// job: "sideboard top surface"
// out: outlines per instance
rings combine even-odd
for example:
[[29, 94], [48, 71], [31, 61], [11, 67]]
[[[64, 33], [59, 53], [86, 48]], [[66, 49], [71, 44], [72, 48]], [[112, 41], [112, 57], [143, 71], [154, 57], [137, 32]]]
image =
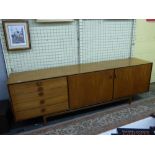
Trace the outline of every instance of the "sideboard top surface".
[[129, 58], [127, 59], [120, 59], [107, 61], [95, 62], [91, 63], [81, 64], [66, 66], [57, 67], [45, 69], [30, 71], [21, 72], [17, 73], [11, 73], [9, 76], [8, 80], [8, 84], [12, 84], [26, 82], [32, 81], [45, 79], [52, 78], [61, 77], [65, 76], [91, 72], [103, 70], [118, 68], [132, 66], [144, 64], [151, 63], [151, 62], [144, 60], [143, 60], [136, 58]]

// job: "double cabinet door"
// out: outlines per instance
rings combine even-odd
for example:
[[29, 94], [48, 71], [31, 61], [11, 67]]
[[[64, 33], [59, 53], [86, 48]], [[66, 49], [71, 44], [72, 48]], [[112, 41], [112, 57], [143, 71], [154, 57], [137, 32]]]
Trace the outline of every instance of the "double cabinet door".
[[70, 76], [68, 77], [69, 97], [70, 108], [72, 109], [76, 109], [88, 106], [97, 104], [98, 103], [110, 101], [114, 99], [118, 99], [118, 98], [131, 96], [135, 94], [144, 92], [149, 90], [150, 77], [151, 75], [152, 64], [144, 64], [146, 65], [141, 65], [129, 67], [125, 67], [121, 68], [94, 72], [75, 75]]

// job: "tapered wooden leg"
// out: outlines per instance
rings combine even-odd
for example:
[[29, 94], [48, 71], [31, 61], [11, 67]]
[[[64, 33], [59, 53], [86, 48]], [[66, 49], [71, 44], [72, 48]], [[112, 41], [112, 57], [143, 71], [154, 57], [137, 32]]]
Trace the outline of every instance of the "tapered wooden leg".
[[47, 120], [46, 116], [43, 116], [43, 122], [45, 126], [47, 124]]
[[132, 97], [130, 97], [129, 100], [129, 105], [131, 105], [132, 101]]

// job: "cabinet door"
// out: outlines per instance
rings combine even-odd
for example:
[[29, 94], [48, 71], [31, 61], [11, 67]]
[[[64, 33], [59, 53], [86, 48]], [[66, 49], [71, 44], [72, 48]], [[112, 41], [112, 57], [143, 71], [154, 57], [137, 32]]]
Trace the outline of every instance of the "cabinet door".
[[82, 74], [70, 76], [68, 77], [69, 91], [69, 98], [70, 108], [73, 109], [81, 108], [87, 106], [96, 104], [100, 102], [108, 101], [112, 99], [113, 91], [113, 78], [114, 70], [108, 70], [104, 71], [96, 72]]
[[114, 98], [127, 97], [127, 96], [136, 95], [134, 94], [145, 92], [149, 90], [150, 79], [152, 67], [152, 64], [145, 64], [143, 65], [135, 66], [131, 67], [127, 67], [118, 69], [115, 69], [114, 89]]

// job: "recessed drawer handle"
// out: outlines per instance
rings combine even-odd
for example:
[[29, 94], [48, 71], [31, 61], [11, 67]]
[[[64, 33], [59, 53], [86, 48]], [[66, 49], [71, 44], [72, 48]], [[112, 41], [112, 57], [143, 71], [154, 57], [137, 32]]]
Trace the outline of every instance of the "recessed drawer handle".
[[42, 84], [42, 82], [36, 82], [37, 87], [38, 86], [41, 86]]
[[44, 104], [45, 102], [45, 100], [41, 100], [40, 103], [40, 104]]
[[43, 89], [44, 88], [40, 87], [39, 86], [38, 91], [43, 91]]
[[45, 94], [42, 92], [37, 95], [42, 96]]
[[41, 109], [41, 112], [45, 112], [47, 110], [45, 109]]

